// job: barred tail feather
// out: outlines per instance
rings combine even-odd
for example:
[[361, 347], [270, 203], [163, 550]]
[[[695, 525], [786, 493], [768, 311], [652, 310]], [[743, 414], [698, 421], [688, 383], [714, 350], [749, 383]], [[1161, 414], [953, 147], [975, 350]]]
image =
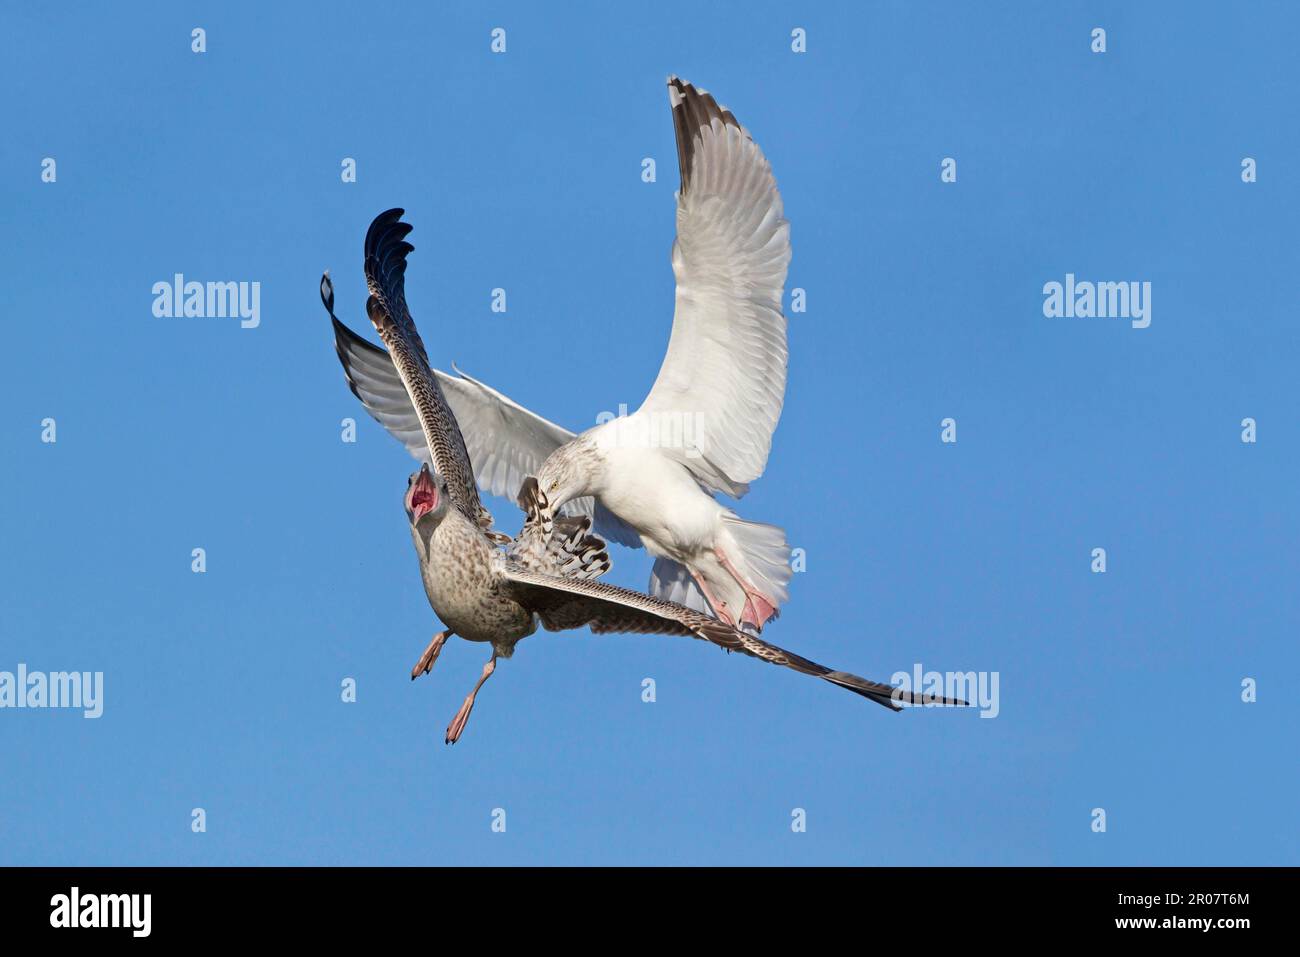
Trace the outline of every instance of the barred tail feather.
[[597, 535], [590, 533], [591, 519], [585, 516], [562, 516], [555, 520], [549, 551], [555, 564], [555, 575], [584, 579], [594, 579], [604, 574], [611, 566], [605, 541]]
[[511, 559], [529, 569], [564, 578], [594, 579], [604, 574], [611, 566], [606, 544], [603, 538], [591, 532], [592, 521], [589, 516], [581, 515], [551, 518], [547, 509], [547, 500], [535, 477], [527, 476], [521, 486], [517, 501], [526, 514], [524, 527], [508, 549]]

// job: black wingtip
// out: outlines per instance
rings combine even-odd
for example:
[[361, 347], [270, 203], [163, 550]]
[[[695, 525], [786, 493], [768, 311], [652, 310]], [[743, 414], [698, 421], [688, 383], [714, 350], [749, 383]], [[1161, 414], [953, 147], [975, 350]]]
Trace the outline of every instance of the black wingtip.
[[370, 247], [372, 238], [385, 227], [400, 220], [405, 212], [404, 208], [394, 207], [378, 214], [372, 221], [367, 233], [366, 246]]
[[828, 670], [818, 676], [830, 682], [875, 702], [896, 712], [904, 710], [903, 705], [930, 706], [969, 707], [969, 703], [961, 699], [905, 691], [900, 688], [867, 680], [847, 672]]
[[[896, 711], [903, 710], [902, 703], [916, 707], [970, 707], [969, 702], [959, 698], [951, 698], [930, 694], [901, 691], [896, 689], [888, 696], [890, 707]], [[870, 696], [870, 693], [859, 691], [858, 693]]]
[[381, 250], [386, 254], [398, 242], [403, 239], [414, 228], [408, 223], [400, 221], [405, 212], [403, 208], [395, 207], [376, 216], [368, 229], [365, 240], [364, 249], [367, 259], [374, 257], [382, 259]]
[[688, 193], [689, 189], [697, 139], [701, 130], [710, 126], [715, 119], [744, 131], [742, 127], [731, 112], [718, 104], [708, 92], [673, 75], [668, 78], [668, 89], [678, 153], [682, 194]]
[[386, 312], [394, 303], [390, 301], [402, 299], [407, 256], [415, 248], [404, 239], [413, 229], [411, 224], [401, 221], [404, 209], [394, 208], [378, 215], [372, 222], [367, 232], [364, 249], [364, 268], [372, 294], [379, 293], [384, 300], [381, 304]]
[[322, 275], [320, 286], [320, 293], [322, 301], [329, 314], [334, 318], [334, 292], [328, 269]]
[[415, 351], [427, 361], [422, 344], [411, 320], [405, 304], [404, 279], [408, 254], [415, 248], [404, 239], [412, 231], [412, 226], [402, 220], [404, 209], [394, 208], [381, 213], [373, 220], [366, 234], [364, 268], [370, 293], [366, 306], [367, 314], [382, 337], [395, 322]]

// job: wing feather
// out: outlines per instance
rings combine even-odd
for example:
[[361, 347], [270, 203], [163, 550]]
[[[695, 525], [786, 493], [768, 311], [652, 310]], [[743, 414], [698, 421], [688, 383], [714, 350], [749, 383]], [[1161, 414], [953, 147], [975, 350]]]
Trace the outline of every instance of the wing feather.
[[640, 412], [650, 414], [697, 417], [697, 448], [679, 458], [708, 488], [739, 497], [764, 470], [784, 399], [788, 353], [782, 299], [790, 255], [789, 230], [770, 165], [745, 129], [707, 93], [672, 76], [669, 85], [682, 186], [678, 195], [677, 232], [672, 259], [677, 288], [673, 328], [662, 368]]
[[[519, 405], [504, 394], [456, 369], [457, 375], [432, 370], [461, 429], [479, 488], [492, 494], [513, 499], [527, 476], [536, 474], [548, 456], [573, 437], [573, 433]], [[370, 415], [419, 461], [429, 461], [428, 446], [417, 414], [388, 352], [363, 338], [334, 317], [336, 349], [350, 387]], [[606, 539], [633, 548], [642, 546], [638, 533], [607, 509], [589, 497], [566, 504], [564, 514], [592, 516], [594, 531]]]
[[371, 224], [365, 240], [365, 271], [370, 294], [366, 306], [368, 315], [386, 345], [394, 367], [417, 415], [433, 466], [446, 480], [450, 499], [457, 510], [481, 527], [489, 528], [493, 520], [480, 501], [469, 456], [457, 422], [430, 367], [426, 351], [407, 307], [404, 292], [406, 257], [414, 249], [405, 239], [413, 227], [401, 220], [404, 210], [396, 208], [380, 214]]
[[[506, 563], [504, 571], [520, 603], [537, 613], [545, 629], [556, 631], [589, 626], [594, 633], [619, 632], [689, 636], [836, 684], [893, 710], [902, 710], [897, 702], [923, 703], [923, 697], [842, 671], [832, 670], [687, 607], [600, 581], [556, 577], [528, 569], [514, 563]], [[965, 706], [964, 700], [940, 699], [945, 703]]]
[[[480, 488], [493, 494], [514, 498], [525, 476], [536, 472], [549, 454], [573, 437], [573, 433], [525, 409], [501, 393], [457, 370], [456, 377], [435, 369], [428, 370], [457, 426], [470, 470]], [[332, 288], [327, 306], [332, 317], [337, 352], [349, 384], [370, 415], [403, 444], [414, 458], [434, 464], [422, 421], [399, 368], [395, 352], [375, 346], [344, 324], [332, 312]], [[403, 351], [413, 355], [417, 350], [425, 368], [429, 368], [417, 335]]]

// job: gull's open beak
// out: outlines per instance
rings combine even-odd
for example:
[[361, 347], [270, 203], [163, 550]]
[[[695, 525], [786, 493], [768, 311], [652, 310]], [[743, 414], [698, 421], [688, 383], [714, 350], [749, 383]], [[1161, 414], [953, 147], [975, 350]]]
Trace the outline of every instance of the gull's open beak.
[[438, 503], [438, 493], [427, 463], [424, 463], [421, 468], [413, 484], [411, 494], [411, 503], [413, 522], [418, 522], [422, 516], [434, 510]]

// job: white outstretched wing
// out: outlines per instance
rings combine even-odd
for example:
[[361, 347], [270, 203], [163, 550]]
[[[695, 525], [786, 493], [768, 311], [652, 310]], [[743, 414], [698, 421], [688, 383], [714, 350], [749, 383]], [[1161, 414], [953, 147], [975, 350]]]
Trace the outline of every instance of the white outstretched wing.
[[744, 128], [708, 94], [674, 77], [669, 82], [681, 177], [672, 263], [676, 281], [676, 306], [671, 336], [664, 362], [640, 414], [686, 418], [696, 449], [679, 457], [707, 487], [739, 496], [764, 470], [784, 399], [788, 353], [782, 299], [790, 254], [789, 229], [769, 163]]

